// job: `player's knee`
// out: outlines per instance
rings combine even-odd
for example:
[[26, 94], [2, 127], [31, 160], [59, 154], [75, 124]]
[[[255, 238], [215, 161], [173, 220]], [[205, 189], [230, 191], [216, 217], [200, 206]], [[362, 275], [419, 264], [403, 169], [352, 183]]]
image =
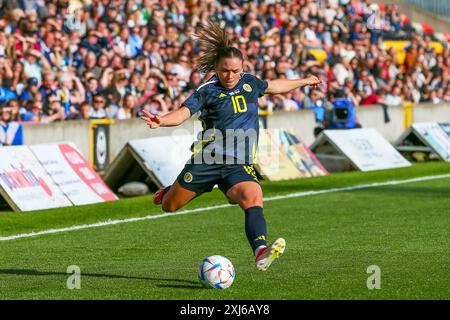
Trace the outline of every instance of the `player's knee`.
[[241, 206], [247, 208], [255, 206], [262, 206], [262, 197], [258, 195], [252, 194], [244, 194], [241, 198]]

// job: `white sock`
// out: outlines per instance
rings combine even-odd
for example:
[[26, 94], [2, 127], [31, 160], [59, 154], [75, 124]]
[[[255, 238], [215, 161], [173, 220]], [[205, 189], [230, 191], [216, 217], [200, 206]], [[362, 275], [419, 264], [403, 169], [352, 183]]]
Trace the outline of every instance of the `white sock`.
[[264, 245], [260, 245], [262, 246], [257, 247], [254, 252], [255, 256], [256, 257], [260, 251], [262, 249], [268, 247]]

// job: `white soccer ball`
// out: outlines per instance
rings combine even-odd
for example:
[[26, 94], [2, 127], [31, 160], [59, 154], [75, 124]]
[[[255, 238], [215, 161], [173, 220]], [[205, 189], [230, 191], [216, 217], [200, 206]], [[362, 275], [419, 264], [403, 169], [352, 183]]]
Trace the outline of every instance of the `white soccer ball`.
[[203, 260], [199, 266], [199, 272], [198, 276], [200, 281], [204, 286], [219, 289], [225, 289], [231, 286], [234, 280], [235, 276], [235, 270], [230, 260], [223, 256], [218, 255], [214, 255], [208, 257]]

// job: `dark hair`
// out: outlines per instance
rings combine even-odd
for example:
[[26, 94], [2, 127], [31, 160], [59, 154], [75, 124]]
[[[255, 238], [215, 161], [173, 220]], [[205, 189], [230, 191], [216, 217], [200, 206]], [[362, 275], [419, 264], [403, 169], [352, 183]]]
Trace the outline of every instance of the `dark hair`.
[[27, 109], [31, 109], [32, 105], [37, 101], [33, 99], [31, 99], [26, 102], [26, 107]]
[[105, 102], [106, 100], [103, 94], [101, 93], [97, 93], [95, 94], [94, 94], [92, 98], [93, 98], [93, 100], [98, 97], [101, 97]]
[[215, 64], [223, 58], [232, 57], [236, 57], [243, 60], [243, 56], [240, 50], [232, 46], [231, 45], [231, 41], [228, 39], [224, 30], [219, 23], [213, 22], [212, 20], [208, 20], [208, 25], [202, 25], [199, 32], [195, 36], [198, 40], [205, 48], [206, 52], [197, 59], [197, 65], [199, 70], [204, 73], [207, 73], [215, 69]]

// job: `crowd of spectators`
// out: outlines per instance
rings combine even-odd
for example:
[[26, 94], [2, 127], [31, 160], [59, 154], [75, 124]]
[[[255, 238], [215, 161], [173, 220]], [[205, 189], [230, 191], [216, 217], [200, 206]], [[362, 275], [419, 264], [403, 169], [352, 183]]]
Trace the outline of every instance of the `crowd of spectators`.
[[[445, 43], [439, 55], [431, 44], [434, 39], [432, 34], [419, 34], [412, 27], [408, 18], [400, 13], [396, 5], [377, 5], [368, 0], [295, 0], [291, 1], [199, 0], [129, 0], [45, 1], [10, 0], [1, 2], [0, 19], [0, 107], [10, 107], [13, 120], [27, 122], [49, 122], [74, 119], [104, 118], [127, 119], [139, 116], [143, 108], [161, 115], [180, 107], [183, 102], [210, 74], [202, 74], [195, 68], [195, 58], [204, 52], [192, 36], [209, 19], [220, 21], [226, 33], [245, 56], [244, 70], [266, 80], [278, 78], [292, 79], [314, 74], [326, 81], [319, 90], [299, 89], [285, 95], [266, 96], [260, 100], [261, 108], [292, 111], [320, 106], [327, 102], [336, 90], [342, 89], [356, 106], [380, 103], [396, 106], [405, 101], [438, 103], [450, 101], [450, 49]], [[400, 63], [394, 48], [386, 49], [382, 42], [387, 38], [409, 40], [404, 61]]]

